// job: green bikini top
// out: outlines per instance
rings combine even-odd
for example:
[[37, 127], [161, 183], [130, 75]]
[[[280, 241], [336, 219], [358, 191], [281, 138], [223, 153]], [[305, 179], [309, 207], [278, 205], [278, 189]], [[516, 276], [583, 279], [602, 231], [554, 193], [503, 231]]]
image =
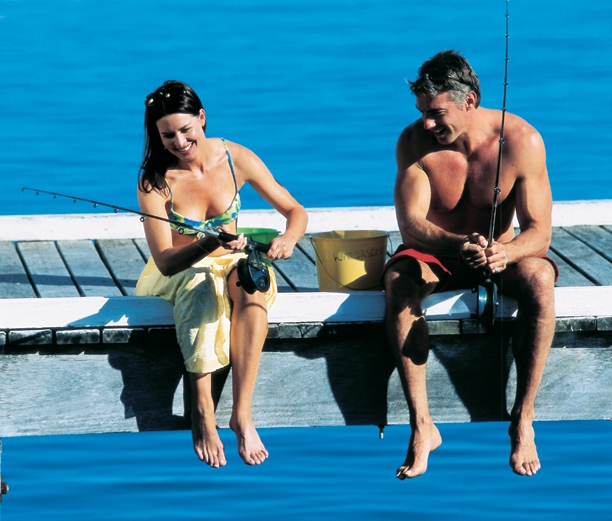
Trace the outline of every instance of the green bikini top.
[[236, 178], [232, 159], [228, 148], [225, 139], [221, 138], [226, 152], [230, 169], [232, 174], [236, 192], [233, 200], [225, 212], [218, 216], [202, 221], [190, 219], [181, 215], [174, 210], [172, 192], [169, 183], [166, 181], [170, 194], [170, 209], [168, 213], [171, 228], [181, 234], [190, 235], [196, 235], [199, 239], [205, 234], [184, 226], [185, 225], [202, 229], [217, 229], [221, 226], [234, 222], [237, 218], [241, 208], [241, 201]]

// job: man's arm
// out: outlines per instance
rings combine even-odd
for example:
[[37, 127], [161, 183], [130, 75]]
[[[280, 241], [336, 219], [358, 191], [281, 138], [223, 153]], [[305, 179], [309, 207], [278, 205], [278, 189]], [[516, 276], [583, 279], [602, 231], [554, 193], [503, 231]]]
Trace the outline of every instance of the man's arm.
[[529, 257], [540, 257], [546, 253], [550, 245], [552, 231], [551, 229], [552, 197], [546, 165], [546, 156], [543, 140], [537, 131], [520, 118], [516, 118], [512, 128], [513, 133], [508, 141], [512, 147], [508, 160], [515, 165], [517, 175], [516, 182], [514, 186], [517, 218], [520, 226], [520, 233], [510, 241], [502, 245], [503, 249], [503, 255], [507, 255], [507, 263], [515, 263]]
[[458, 254], [460, 246], [465, 240], [465, 236], [450, 233], [427, 220], [429, 210], [431, 202], [431, 187], [429, 179], [419, 162], [419, 155], [416, 151], [419, 147], [418, 138], [415, 138], [414, 125], [404, 130], [400, 136], [396, 148], [396, 158], [398, 169], [394, 191], [394, 198], [397, 220], [402, 239], [404, 245], [426, 253], [449, 255]]

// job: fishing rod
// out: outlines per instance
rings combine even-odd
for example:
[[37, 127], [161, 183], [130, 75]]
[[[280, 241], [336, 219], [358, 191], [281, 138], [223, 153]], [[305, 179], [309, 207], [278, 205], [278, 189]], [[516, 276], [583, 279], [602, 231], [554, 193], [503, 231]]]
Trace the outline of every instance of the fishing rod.
[[[38, 195], [42, 193], [51, 195], [55, 198], [60, 197], [71, 199], [75, 202], [80, 201], [90, 203], [95, 207], [101, 206], [113, 209], [115, 213], [122, 211], [139, 215], [141, 216], [141, 222], [144, 222], [145, 218], [150, 218], [174, 224], [178, 224], [167, 218], [119, 206], [56, 192], [52, 192], [34, 188], [22, 187], [21, 191], [33, 191]], [[180, 223], [178, 233], [183, 234], [185, 229], [192, 230], [201, 233], [217, 237], [224, 242], [230, 242], [238, 239], [238, 236], [221, 231], [217, 231], [210, 228], [202, 228], [184, 223]], [[270, 249], [270, 245], [261, 243], [247, 237], [247, 248], [265, 253]]]
[[[502, 192], [500, 186], [503, 147], [506, 142], [504, 135], [504, 126], [505, 122], [508, 79], [509, 45], [509, 0], [506, 0], [505, 25], [505, 56], [503, 94], [502, 111], [499, 139], [499, 146], [492, 206], [487, 242], [489, 247], [493, 242], [497, 215], [498, 201], [499, 196]], [[499, 305], [497, 286], [492, 281], [489, 273], [487, 273], [483, 284], [486, 289], [487, 297], [485, 300], [478, 299], [479, 304], [483, 302], [484, 307], [482, 312], [482, 316], [489, 321], [490, 326], [494, 324], [496, 312]]]
[[[245, 250], [248, 254], [248, 258], [238, 260], [237, 270], [239, 281], [237, 285], [242, 286], [250, 295], [257, 291], [266, 292], [270, 286], [270, 277], [267, 265], [263, 262], [259, 253], [268, 253], [271, 244], [264, 244], [253, 240], [247, 237], [247, 246]], [[60, 197], [70, 199], [74, 202], [78, 201], [90, 203], [95, 207], [101, 206], [113, 209], [114, 213], [121, 211], [138, 215], [142, 223], [146, 218], [150, 218], [173, 224], [177, 224], [167, 218], [119, 206], [75, 196], [33, 188], [22, 187], [20, 191], [31, 191], [38, 195], [42, 193], [51, 195], [55, 198]], [[178, 233], [183, 234], [186, 229], [213, 236], [224, 242], [229, 242], [239, 239], [236, 235], [221, 231], [217, 231], [210, 228], [203, 228], [180, 222]]]
[[494, 230], [496, 222], [496, 217], [498, 205], [498, 198], [501, 193], [500, 183], [502, 160], [502, 154], [503, 146], [506, 142], [504, 135], [504, 127], [506, 111], [506, 105], [508, 81], [508, 69], [509, 55], [508, 51], [509, 47], [509, 12], [508, 10], [509, 0], [506, 0], [505, 27], [506, 27], [505, 38], [505, 55], [504, 82], [502, 112], [499, 140], [499, 146], [497, 164], [495, 184], [493, 192], [493, 202], [490, 221], [488, 237], [488, 245], [491, 245], [494, 238]]

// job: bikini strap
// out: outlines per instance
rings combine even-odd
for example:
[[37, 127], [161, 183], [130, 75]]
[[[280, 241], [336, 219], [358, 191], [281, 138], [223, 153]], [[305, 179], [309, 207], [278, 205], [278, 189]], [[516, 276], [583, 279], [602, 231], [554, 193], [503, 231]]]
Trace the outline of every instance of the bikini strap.
[[220, 138], [223, 143], [227, 157], [228, 157], [228, 161], [233, 178], [235, 186], [236, 193], [238, 193], [238, 190], [237, 181], [234, 169], [233, 162], [230, 152], [226, 143], [226, 141], [224, 138]]
[[171, 188], [169, 182], [168, 182], [166, 177], [164, 175], [164, 179], [169, 191], [171, 207], [171, 211], [173, 211], [173, 196]]

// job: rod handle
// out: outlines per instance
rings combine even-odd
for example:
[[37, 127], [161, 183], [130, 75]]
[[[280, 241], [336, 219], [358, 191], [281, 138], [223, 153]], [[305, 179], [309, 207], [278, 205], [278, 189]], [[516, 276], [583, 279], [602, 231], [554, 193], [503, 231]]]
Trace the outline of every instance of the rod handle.
[[[270, 244], [266, 244], [251, 240], [252, 239], [247, 239], [247, 247], [254, 250], [264, 253], [268, 252], [270, 248]], [[227, 233], [222, 231], [218, 233], [218, 238], [225, 242], [230, 242], [235, 240], [239, 237], [236, 235]]]

